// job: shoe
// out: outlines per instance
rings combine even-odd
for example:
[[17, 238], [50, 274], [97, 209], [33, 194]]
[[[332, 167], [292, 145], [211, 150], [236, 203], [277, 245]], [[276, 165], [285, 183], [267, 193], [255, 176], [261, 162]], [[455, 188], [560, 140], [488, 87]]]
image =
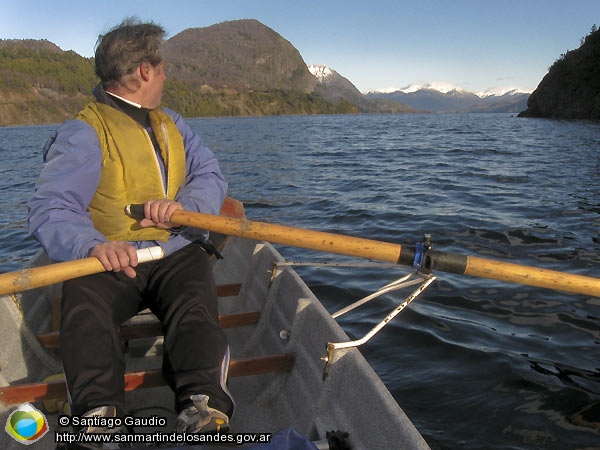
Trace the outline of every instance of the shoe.
[[[116, 406], [103, 406], [91, 410], [85, 413], [82, 417], [89, 418], [96, 417], [104, 419], [103, 422], [110, 424], [110, 420], [117, 417]], [[112, 434], [127, 433], [130, 431], [124, 426], [117, 427], [93, 426], [89, 426], [81, 429], [80, 432], [89, 433], [105, 433]], [[99, 418], [97, 421], [100, 422]]]
[[229, 417], [222, 412], [208, 406], [209, 397], [205, 395], [200, 394], [189, 397], [193, 401], [193, 405], [185, 409], [179, 414], [176, 426], [176, 431], [180, 433], [184, 432], [189, 433], [225, 433], [229, 431]]
[[[128, 443], [99, 443], [88, 442], [84, 443], [68, 444], [66, 448], [68, 450], [100, 449], [105, 450], [111, 450], [129, 448], [133, 447]], [[125, 426], [114, 427], [100, 426], [95, 426], [91, 425], [83, 428], [78, 433], [93, 434], [125, 434], [130, 432]], [[112, 406], [103, 406], [91, 410], [85, 413], [82, 417], [90, 418], [95, 417], [107, 419], [108, 422], [111, 418], [117, 417], [116, 407]]]

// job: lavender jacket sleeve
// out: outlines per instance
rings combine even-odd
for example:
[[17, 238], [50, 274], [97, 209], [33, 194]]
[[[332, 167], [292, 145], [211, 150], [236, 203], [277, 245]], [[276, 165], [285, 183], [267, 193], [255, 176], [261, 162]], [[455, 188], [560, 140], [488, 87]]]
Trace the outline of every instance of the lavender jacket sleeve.
[[39, 177], [36, 183], [34, 194], [28, 204], [29, 210], [29, 231], [40, 243], [52, 260], [62, 261], [86, 257], [92, 247], [106, 241], [105, 237], [93, 227], [87, 208], [94, 194], [99, 182], [101, 166], [101, 155], [98, 138], [93, 128], [82, 121], [72, 119], [60, 126], [55, 136], [48, 141], [44, 149], [44, 163]]
[[[56, 261], [64, 261], [87, 257], [94, 246], [107, 240], [94, 228], [87, 210], [99, 183], [102, 160], [99, 141], [94, 129], [82, 120], [72, 120], [64, 123], [44, 149], [44, 163], [32, 198], [29, 202], [29, 231], [40, 243], [50, 258]], [[174, 119], [183, 137], [186, 154], [187, 174], [185, 184], [180, 189], [176, 198], [187, 210], [217, 214], [225, 198], [227, 185], [214, 155], [182, 119], [179, 115], [171, 111], [167, 111]], [[200, 230], [184, 229], [164, 243], [149, 241], [134, 243], [138, 248], [161, 244], [167, 255], [183, 247], [193, 240], [205, 239], [208, 233]]]

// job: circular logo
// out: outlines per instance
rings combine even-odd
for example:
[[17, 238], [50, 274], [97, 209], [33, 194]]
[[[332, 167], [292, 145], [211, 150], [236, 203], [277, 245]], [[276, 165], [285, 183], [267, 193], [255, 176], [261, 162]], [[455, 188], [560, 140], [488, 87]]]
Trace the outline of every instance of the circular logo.
[[21, 443], [28, 445], [38, 440], [48, 432], [47, 420], [43, 414], [29, 403], [25, 403], [16, 410], [11, 413], [7, 420], [5, 430], [10, 435], [16, 440]]

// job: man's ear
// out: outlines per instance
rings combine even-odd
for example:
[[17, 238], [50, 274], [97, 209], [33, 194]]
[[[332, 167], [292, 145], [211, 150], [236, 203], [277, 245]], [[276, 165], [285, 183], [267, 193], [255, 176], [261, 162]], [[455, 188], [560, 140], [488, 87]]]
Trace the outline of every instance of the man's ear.
[[146, 62], [142, 62], [139, 67], [139, 72], [142, 80], [146, 82], [149, 81], [151, 75], [150, 74], [151, 67], [150, 63]]

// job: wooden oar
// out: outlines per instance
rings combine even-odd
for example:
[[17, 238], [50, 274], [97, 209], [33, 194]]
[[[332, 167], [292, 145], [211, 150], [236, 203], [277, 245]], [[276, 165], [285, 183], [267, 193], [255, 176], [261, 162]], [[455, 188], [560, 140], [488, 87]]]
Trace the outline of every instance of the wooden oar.
[[[397, 244], [335, 234], [249, 220], [205, 214], [179, 210], [171, 216], [170, 221], [177, 224], [199, 228], [223, 234], [320, 251], [396, 263], [402, 265], [413, 266], [416, 256], [422, 259], [422, 268], [426, 271], [439, 271], [473, 276], [600, 297], [600, 279], [591, 277], [471, 256], [452, 254], [436, 251], [423, 252], [422, 256], [418, 250]], [[143, 216], [143, 207], [139, 205], [130, 205], [131, 214], [138, 217]]]
[[[101, 262], [95, 257], [86, 258], [20, 270], [18, 271], [0, 274], [0, 295], [5, 295], [49, 285], [92, 274], [97, 273], [104, 272], [105, 270]], [[164, 253], [161, 247], [152, 247], [138, 250], [137, 249], [138, 262], [141, 263], [162, 258]]]
[[[421, 267], [424, 271], [437, 271], [467, 275], [563, 291], [600, 297], [600, 279], [596, 278], [476, 257], [433, 251], [421, 252], [417, 249], [386, 242], [248, 220], [179, 210], [171, 216], [170, 221], [176, 224], [189, 226], [227, 235], [332, 253], [394, 263], [413, 267], [416, 259], [422, 260]], [[0, 295], [8, 294], [51, 284], [104, 270], [96, 258], [88, 258], [74, 261], [18, 271], [0, 275]], [[143, 216], [143, 207], [139, 205], [132, 205], [131, 209], [132, 215]]]

